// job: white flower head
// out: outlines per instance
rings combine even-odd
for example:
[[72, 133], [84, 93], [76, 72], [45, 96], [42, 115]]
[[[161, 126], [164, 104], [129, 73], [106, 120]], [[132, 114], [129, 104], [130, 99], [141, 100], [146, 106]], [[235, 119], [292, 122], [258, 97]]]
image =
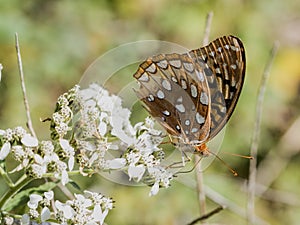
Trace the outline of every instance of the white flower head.
[[149, 194], [151, 196], [155, 195], [158, 193], [160, 185], [162, 187], [168, 188], [170, 185], [170, 180], [173, 179], [173, 174], [162, 167], [158, 166], [156, 167], [148, 167], [148, 171], [151, 177], [153, 177], [155, 181], [153, 185]]
[[75, 211], [70, 205], [61, 203], [60, 201], [56, 200], [55, 203], [56, 208], [63, 213], [63, 217], [67, 219], [71, 219], [76, 213]]
[[18, 126], [14, 128], [13, 131], [16, 137], [20, 138], [25, 137], [23, 136], [27, 134], [26, 130], [22, 127], [20, 126]]

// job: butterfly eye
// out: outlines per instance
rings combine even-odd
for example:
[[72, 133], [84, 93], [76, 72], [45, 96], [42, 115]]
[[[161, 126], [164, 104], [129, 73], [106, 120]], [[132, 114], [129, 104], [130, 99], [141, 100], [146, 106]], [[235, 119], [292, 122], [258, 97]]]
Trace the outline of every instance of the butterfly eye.
[[[141, 64], [134, 76], [140, 83], [140, 88], [136, 91], [140, 100], [144, 102], [146, 108], [149, 112], [166, 130], [171, 136], [176, 137], [186, 144], [194, 145], [193, 142], [199, 145], [204, 144], [218, 134], [225, 125], [231, 116], [237, 103], [244, 81], [246, 64], [244, 47], [241, 41], [237, 38], [233, 36], [225, 36], [215, 40], [208, 45], [184, 54], [170, 54], [153, 56]], [[198, 147], [198, 149], [207, 149], [204, 147]]]

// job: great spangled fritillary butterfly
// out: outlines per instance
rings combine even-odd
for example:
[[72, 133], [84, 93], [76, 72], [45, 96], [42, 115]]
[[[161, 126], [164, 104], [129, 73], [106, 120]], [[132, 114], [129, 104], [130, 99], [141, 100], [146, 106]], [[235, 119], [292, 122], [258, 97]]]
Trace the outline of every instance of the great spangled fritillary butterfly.
[[172, 137], [176, 137], [179, 142], [185, 144], [194, 146], [195, 152], [204, 155], [210, 154], [206, 143], [218, 134], [227, 122], [231, 116], [237, 103], [244, 82], [246, 61], [245, 56], [245, 51], [242, 43], [237, 37], [231, 36], [224, 36], [213, 41], [208, 45], [198, 49], [182, 54], [162, 54], [149, 58], [140, 65], [134, 76], [137, 80], [140, 87], [136, 93], [149, 112], [166, 130]]

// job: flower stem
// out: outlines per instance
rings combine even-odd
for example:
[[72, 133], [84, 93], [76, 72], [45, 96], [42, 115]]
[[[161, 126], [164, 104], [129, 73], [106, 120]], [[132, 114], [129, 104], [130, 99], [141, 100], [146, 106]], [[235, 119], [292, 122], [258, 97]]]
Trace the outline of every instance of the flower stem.
[[7, 184], [10, 188], [14, 186], [14, 184], [8, 175], [8, 173], [4, 170], [2, 166], [0, 166], [0, 174], [3, 178]]
[[24, 174], [15, 184], [11, 186], [9, 190], [1, 197], [0, 202], [0, 210], [2, 211], [6, 203], [23, 187], [31, 181], [34, 179]]

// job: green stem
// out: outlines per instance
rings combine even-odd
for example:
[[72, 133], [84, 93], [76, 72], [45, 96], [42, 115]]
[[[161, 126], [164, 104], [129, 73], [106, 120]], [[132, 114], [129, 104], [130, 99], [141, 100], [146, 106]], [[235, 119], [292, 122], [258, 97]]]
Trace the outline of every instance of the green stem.
[[3, 210], [6, 203], [23, 187], [35, 178], [28, 177], [28, 176], [24, 174], [13, 186], [11, 186], [9, 190], [1, 197], [0, 202], [0, 207], [1, 211]]
[[14, 184], [8, 175], [8, 173], [4, 170], [2, 166], [0, 166], [0, 174], [3, 178], [7, 184], [10, 188], [14, 186]]

